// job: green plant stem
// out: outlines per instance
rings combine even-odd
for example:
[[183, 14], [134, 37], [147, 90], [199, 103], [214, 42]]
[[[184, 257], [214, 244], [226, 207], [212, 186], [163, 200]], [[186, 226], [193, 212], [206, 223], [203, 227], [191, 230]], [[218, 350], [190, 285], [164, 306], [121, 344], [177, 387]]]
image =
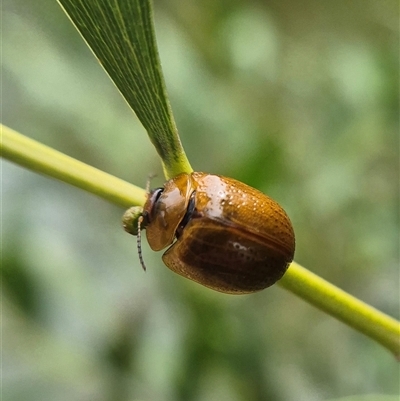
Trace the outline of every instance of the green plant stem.
[[[136, 205], [143, 205], [145, 198], [145, 191], [135, 186], [76, 160], [26, 137], [5, 126], [0, 126], [2, 131], [1, 146], [2, 157], [35, 171], [58, 179], [95, 194], [115, 204], [125, 207]], [[294, 293], [306, 301], [378, 342], [388, 349], [398, 358], [400, 357], [400, 322], [379, 311], [324, 280], [293, 261], [284, 277], [279, 282], [280, 286]]]
[[128, 183], [127, 182], [77, 160], [40, 143], [24, 136], [5, 126], [0, 124], [1, 134], [1, 156], [5, 158], [29, 169], [60, 180], [99, 196], [111, 202], [127, 208], [133, 205], [143, 205], [146, 199], [146, 193], [143, 189]]
[[352, 296], [293, 261], [288, 270], [278, 284], [284, 288], [292, 292], [318, 308], [331, 315], [378, 342], [387, 348], [395, 355], [397, 359], [400, 359], [400, 322], [381, 312], [369, 305]]

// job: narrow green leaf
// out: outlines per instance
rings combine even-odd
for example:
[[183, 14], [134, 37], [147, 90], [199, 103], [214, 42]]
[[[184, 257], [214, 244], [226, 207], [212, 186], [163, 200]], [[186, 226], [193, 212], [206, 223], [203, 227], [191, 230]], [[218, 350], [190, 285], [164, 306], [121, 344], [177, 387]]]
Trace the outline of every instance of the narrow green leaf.
[[158, 54], [155, 37], [152, 15], [152, 8], [149, 0], [59, 0], [59, 2], [99, 61], [136, 114], [148, 133], [150, 138], [163, 162], [165, 174], [169, 178], [181, 172], [192, 172], [191, 167], [187, 159], [180, 141], [170, 105], [168, 100]]

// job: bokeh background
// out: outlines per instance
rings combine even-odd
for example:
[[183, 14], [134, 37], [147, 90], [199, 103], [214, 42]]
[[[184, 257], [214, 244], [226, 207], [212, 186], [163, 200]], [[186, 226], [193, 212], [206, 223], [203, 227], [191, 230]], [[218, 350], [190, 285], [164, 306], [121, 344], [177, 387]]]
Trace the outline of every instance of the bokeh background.
[[[123, 232], [120, 221], [123, 210], [83, 191], [2, 161], [3, 400], [91, 400], [228, 401], [398, 400], [399, 388], [399, 366], [389, 351], [277, 286], [253, 295], [232, 296], [216, 293], [171, 273], [161, 262], [161, 253], [153, 253], [145, 243], [143, 252], [149, 270], [144, 274], [138, 261], [135, 238]], [[399, 8], [396, 0], [263, 0], [162, 0], [155, 0], [155, 16], [159, 48], [171, 102], [184, 145], [194, 169], [235, 177], [269, 194], [283, 205], [293, 221], [297, 237], [296, 261], [350, 293], [399, 319]], [[26, 135], [78, 159], [143, 187], [150, 173], [159, 174], [151, 183], [157, 187], [163, 181], [160, 163], [142, 127], [97, 62], [55, 0], [4, 0], [2, 21], [3, 75], [2, 109], [4, 123]]]

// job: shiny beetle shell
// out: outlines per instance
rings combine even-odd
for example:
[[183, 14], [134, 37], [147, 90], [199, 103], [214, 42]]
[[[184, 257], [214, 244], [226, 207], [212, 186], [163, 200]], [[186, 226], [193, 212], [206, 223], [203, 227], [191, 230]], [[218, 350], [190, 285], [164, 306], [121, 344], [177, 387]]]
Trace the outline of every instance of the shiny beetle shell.
[[178, 274], [217, 291], [235, 294], [256, 292], [272, 285], [283, 276], [294, 256], [295, 240], [292, 225], [285, 211], [273, 200], [259, 191], [233, 179], [199, 172], [189, 174], [181, 174], [166, 182], [163, 187], [150, 192], [143, 211], [143, 222], [150, 247], [157, 252], [171, 245], [163, 255], [163, 260], [167, 267]]

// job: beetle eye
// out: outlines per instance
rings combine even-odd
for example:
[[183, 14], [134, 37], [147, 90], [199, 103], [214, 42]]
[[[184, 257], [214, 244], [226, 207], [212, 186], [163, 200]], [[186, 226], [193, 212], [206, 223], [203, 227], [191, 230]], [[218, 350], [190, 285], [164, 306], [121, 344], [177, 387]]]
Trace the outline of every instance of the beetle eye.
[[157, 201], [158, 201], [161, 195], [164, 190], [164, 188], [156, 188], [149, 193], [147, 202], [151, 205], [151, 209], [146, 211], [143, 215], [145, 219], [145, 225], [149, 224], [152, 219], [154, 216]]
[[196, 204], [195, 203], [195, 197], [196, 191], [193, 191], [190, 197], [186, 212], [178, 227], [176, 231], [176, 236], [177, 238], [181, 235], [184, 228], [188, 223], [193, 216], [195, 209]]
[[152, 203], [156, 203], [157, 201], [160, 197], [164, 189], [165, 188], [160, 187], [150, 191], [149, 198], [151, 199]]

